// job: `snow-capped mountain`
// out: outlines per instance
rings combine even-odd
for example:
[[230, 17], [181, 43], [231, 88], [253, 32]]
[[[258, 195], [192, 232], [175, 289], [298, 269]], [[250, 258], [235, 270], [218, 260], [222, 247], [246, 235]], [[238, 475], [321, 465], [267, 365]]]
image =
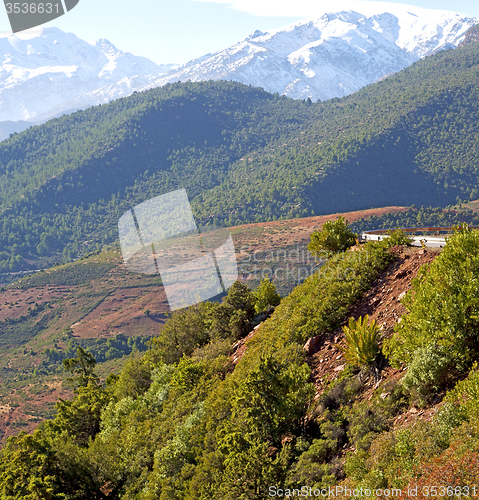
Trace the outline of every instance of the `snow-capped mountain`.
[[[363, 3], [358, 2], [358, 6], [367, 5], [366, 14], [353, 10], [324, 13], [320, 18], [298, 22], [283, 29], [265, 32], [257, 31], [245, 39], [221, 51], [201, 57], [186, 64], [148, 84], [147, 88], [161, 86], [168, 82], [213, 79], [235, 80], [294, 98], [308, 98], [324, 100], [347, 95], [385, 76], [398, 71], [418, 60], [439, 50], [458, 46], [469, 28], [479, 22], [478, 19], [465, 17], [455, 13], [391, 4], [376, 4], [389, 10], [383, 12], [371, 2]], [[371, 13], [371, 4], [376, 11]]]
[[[73, 34], [64, 32], [56, 28], [39, 28], [0, 38], [0, 121], [32, 120], [37, 121], [56, 115], [56, 110], [75, 110], [83, 107], [77, 103], [79, 96], [112, 84], [116, 86], [114, 91], [104, 93], [96, 96], [96, 100], [88, 100], [85, 105], [99, 104], [129, 94], [138, 88], [146, 85], [155, 77], [171, 69], [171, 66], [159, 66], [148, 59], [120, 51], [105, 39], [90, 43], [80, 39]], [[74, 101], [71, 107], [64, 109], [70, 100]]]
[[463, 39], [467, 30], [479, 21], [454, 13], [394, 4], [354, 2], [355, 10], [330, 9], [318, 18], [297, 22], [282, 29], [263, 32], [257, 31], [241, 41], [221, 51], [201, 57], [183, 65], [158, 65], [147, 59], [120, 51], [105, 39], [90, 43], [55, 28], [39, 28], [0, 38], [0, 141], [10, 133], [59, 115], [129, 95], [133, 92], [161, 86], [170, 82], [215, 79], [235, 80], [295, 98], [327, 99], [347, 95], [387, 75], [391, 74], [436, 51], [457, 46]]

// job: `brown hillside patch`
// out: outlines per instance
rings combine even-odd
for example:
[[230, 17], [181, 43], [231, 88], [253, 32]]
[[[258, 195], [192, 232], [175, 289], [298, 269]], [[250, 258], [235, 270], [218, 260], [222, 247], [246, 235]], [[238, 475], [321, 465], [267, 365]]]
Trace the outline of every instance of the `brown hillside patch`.
[[[165, 322], [169, 308], [163, 286], [145, 288], [119, 289], [112, 293], [84, 318], [71, 326], [75, 336], [87, 338], [109, 336], [121, 333], [130, 336], [158, 334], [160, 325]], [[146, 310], [150, 311], [149, 316], [144, 315]]]
[[476, 213], [479, 211], [479, 200], [475, 200], [462, 204], [462, 207], [468, 209], [472, 210], [475, 214]]
[[387, 213], [394, 213], [408, 210], [408, 207], [392, 206], [344, 213], [289, 220], [266, 222], [236, 226], [230, 228], [237, 253], [240, 259], [246, 255], [245, 249], [253, 249], [256, 251], [265, 251], [274, 248], [279, 248], [297, 244], [305, 244], [309, 243], [311, 233], [316, 229], [320, 228], [323, 223], [329, 220], [334, 220], [339, 216], [343, 216], [351, 223], [359, 219], [374, 216], [378, 217]]
[[36, 304], [40, 306], [46, 302], [55, 301], [70, 294], [70, 288], [61, 286], [55, 287], [49, 286], [47, 287], [38, 287], [25, 290], [17, 289], [8, 289], [0, 294], [0, 322], [8, 318], [14, 320], [26, 315], [30, 314], [30, 310], [34, 309]]
[[[4, 443], [11, 436], [17, 435], [20, 431], [33, 432], [44, 419], [42, 416], [47, 408], [53, 408], [55, 403], [59, 398], [66, 399], [71, 399], [72, 392], [63, 388], [60, 381], [51, 381], [45, 384], [45, 389], [42, 393], [31, 395], [26, 402], [18, 398], [15, 390], [10, 399], [15, 403], [9, 403], [0, 407], [0, 444]], [[28, 395], [28, 388], [23, 389]]]

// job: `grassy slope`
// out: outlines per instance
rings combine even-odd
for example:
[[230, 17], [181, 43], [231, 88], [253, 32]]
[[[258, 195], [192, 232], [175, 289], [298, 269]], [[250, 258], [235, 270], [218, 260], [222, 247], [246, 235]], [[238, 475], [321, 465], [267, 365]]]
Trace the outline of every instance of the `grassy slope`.
[[[77, 345], [91, 348], [98, 341], [104, 343], [118, 334], [147, 336], [156, 335], [168, 311], [161, 283], [158, 277], [133, 274], [125, 270], [118, 250], [105, 250], [81, 260], [27, 276], [0, 289], [0, 395], [4, 405], [10, 405], [13, 413], [9, 418], [9, 410], [0, 415], [0, 421], [9, 421], [8, 431], [4, 426], [5, 437], [23, 428], [30, 429], [38, 423], [38, 419], [52, 415], [54, 401], [64, 393], [51, 389], [51, 385], [66, 379], [58, 361], [52, 362], [44, 353], [45, 349], [55, 349], [73, 356]], [[252, 289], [256, 287], [262, 277], [276, 272], [273, 281], [282, 295], [286, 295], [311, 272], [311, 266], [316, 263], [307, 250], [311, 232], [336, 215], [267, 223], [259, 223], [231, 228], [238, 260], [240, 274]], [[352, 222], [360, 218], [404, 209], [399, 206], [384, 209], [342, 214]], [[99, 373], [104, 377], [112, 370], [118, 371], [126, 359], [117, 358], [99, 364]], [[144, 313], [147, 308], [151, 311], [147, 318]], [[31, 411], [22, 411], [33, 404]]]

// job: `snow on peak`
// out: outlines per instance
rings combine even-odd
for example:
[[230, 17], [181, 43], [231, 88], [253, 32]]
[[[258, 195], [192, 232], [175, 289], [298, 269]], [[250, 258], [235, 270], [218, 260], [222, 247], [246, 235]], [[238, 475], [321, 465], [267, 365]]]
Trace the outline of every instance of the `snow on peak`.
[[296, 98], [328, 99], [353, 93], [362, 87], [400, 70], [421, 58], [440, 50], [457, 46], [463, 39], [467, 30], [479, 21], [453, 12], [427, 9], [406, 5], [355, 0], [340, 0], [331, 8], [317, 11], [317, 15], [275, 30], [255, 31], [241, 41], [216, 53], [208, 54], [182, 65], [157, 65], [149, 60], [118, 49], [106, 39], [88, 42], [54, 27], [43, 26], [12, 35], [0, 36], [0, 120], [41, 120], [128, 95], [137, 90], [143, 90], [177, 81], [219, 79], [234, 80]]
[[0, 121], [30, 120], [49, 114], [49, 110], [56, 109], [64, 103], [83, 95], [124, 79], [139, 76], [138, 85], [141, 86], [164, 72], [164, 68], [145, 58], [120, 51], [105, 38], [92, 43], [87, 42], [70, 33], [66, 33], [55, 27], [47, 27], [43, 26], [16, 34], [0, 37]]
[[119, 52], [117, 48], [110, 42], [106, 39], [102, 38], [94, 41], [95, 42], [91, 42], [91, 45], [105, 53], [110, 53], [114, 54]]
[[457, 46], [465, 36], [465, 32], [479, 20], [465, 17], [453, 12], [420, 8], [407, 5], [357, 1], [336, 2], [333, 8], [322, 12], [316, 17], [293, 23], [281, 29], [254, 32], [243, 40], [223, 50], [191, 61], [153, 82], [149, 87], [158, 86], [177, 81], [217, 79], [236, 80], [295, 98], [327, 99], [347, 95], [387, 75], [397, 72], [421, 58], [440, 50]]

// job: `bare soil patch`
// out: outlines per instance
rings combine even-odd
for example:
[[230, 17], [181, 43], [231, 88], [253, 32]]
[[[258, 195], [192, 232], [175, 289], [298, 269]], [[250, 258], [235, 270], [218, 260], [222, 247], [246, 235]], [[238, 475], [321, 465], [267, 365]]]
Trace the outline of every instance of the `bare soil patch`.
[[[157, 334], [161, 325], [166, 321], [166, 314], [170, 311], [163, 286], [143, 288], [119, 289], [113, 292], [83, 319], [71, 326], [75, 336], [87, 338], [105, 337], [121, 333], [128, 336], [149, 335]], [[150, 311], [147, 316], [144, 311]]]
[[23, 316], [27, 316], [36, 305], [40, 306], [47, 302], [55, 301], [70, 294], [70, 288], [62, 286], [54, 287], [38, 287], [25, 290], [19, 289], [9, 289], [0, 293], [0, 322], [6, 319], [17, 319]]
[[52, 407], [59, 398], [66, 399], [71, 399], [72, 392], [62, 387], [61, 382], [57, 381], [46, 384], [45, 391], [40, 394], [32, 394], [26, 403], [13, 406], [10, 403], [0, 407], [0, 445], [4, 443], [11, 436], [17, 435], [20, 431], [33, 432], [44, 419], [41, 415], [47, 407]]

